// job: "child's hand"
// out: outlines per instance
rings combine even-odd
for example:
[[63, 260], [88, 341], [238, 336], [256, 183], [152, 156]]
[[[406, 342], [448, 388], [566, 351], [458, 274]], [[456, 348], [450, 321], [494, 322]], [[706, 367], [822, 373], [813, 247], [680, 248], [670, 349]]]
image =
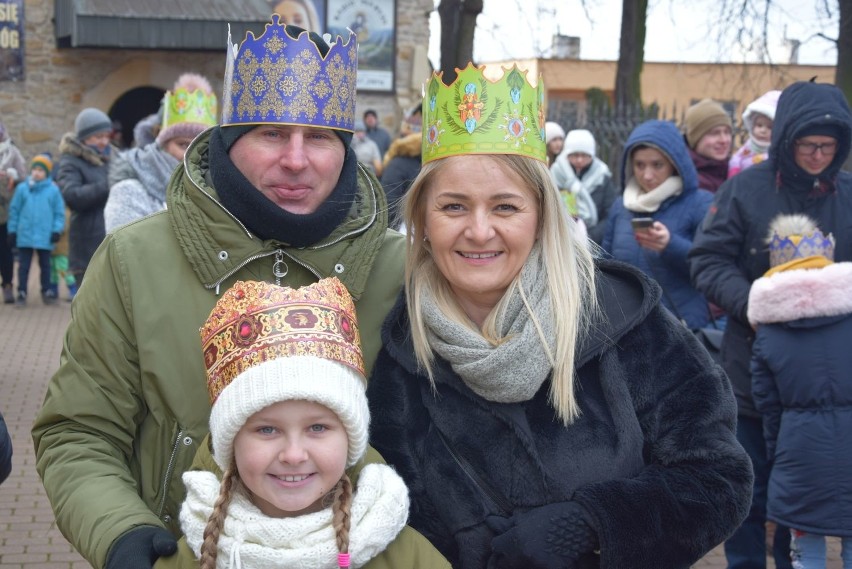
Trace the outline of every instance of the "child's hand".
[[61, 236], [62, 235], [58, 232], [52, 232], [50, 237], [50, 241], [51, 243], [55, 243], [59, 241]]

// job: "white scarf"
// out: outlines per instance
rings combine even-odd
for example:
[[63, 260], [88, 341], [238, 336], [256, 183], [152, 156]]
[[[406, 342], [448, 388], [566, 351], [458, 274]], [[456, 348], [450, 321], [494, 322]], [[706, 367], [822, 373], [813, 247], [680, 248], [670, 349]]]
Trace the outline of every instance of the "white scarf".
[[683, 190], [683, 185], [682, 178], [678, 176], [671, 176], [662, 183], [656, 188], [648, 192], [643, 192], [640, 187], [635, 177], [631, 177], [625, 187], [623, 199], [624, 207], [628, 210], [633, 212], [648, 213], [656, 212], [664, 201], [670, 197], [680, 195]]
[[[326, 508], [319, 512], [291, 518], [272, 518], [264, 515], [240, 489], [233, 493], [218, 543], [217, 569], [264, 569], [274, 567], [297, 567], [301, 569], [338, 569], [336, 537], [332, 524], [332, 508]], [[408, 490], [403, 481], [390, 466], [379, 464], [368, 464], [360, 472], [351, 505], [350, 552], [352, 567], [361, 567], [387, 548], [406, 524], [409, 507]], [[205, 528], [220, 490], [220, 482], [214, 473], [204, 471], [188, 471], [182, 475], [187, 489], [187, 496], [180, 513], [181, 525], [190, 547], [199, 558]]]
[[578, 214], [587, 226], [591, 227], [599, 223], [597, 208], [591, 196], [592, 192], [609, 172], [608, 168], [599, 160], [594, 158], [591, 166], [583, 179], [578, 178], [567, 158], [567, 153], [559, 155], [550, 170], [553, 179], [559, 191], [570, 192], [576, 196]]

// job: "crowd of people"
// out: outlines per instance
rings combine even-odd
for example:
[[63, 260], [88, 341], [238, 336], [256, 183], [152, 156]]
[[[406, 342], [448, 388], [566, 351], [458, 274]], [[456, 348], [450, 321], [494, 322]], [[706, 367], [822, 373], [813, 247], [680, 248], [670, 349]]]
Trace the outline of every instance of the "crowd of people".
[[[332, 41], [272, 16], [263, 34], [250, 34], [227, 55], [223, 109], [205, 77], [184, 73], [165, 95], [159, 112], [135, 126], [136, 144], [123, 151], [111, 144], [113, 121], [98, 108], [81, 110], [55, 158], [43, 153], [26, 162], [0, 123], [0, 268], [5, 302], [25, 306], [30, 265], [37, 258], [42, 301], [55, 304], [63, 281], [74, 306], [60, 361], [32, 430], [38, 469], [63, 534], [94, 567], [142, 569], [242, 567], [676, 568], [689, 567], [723, 541], [730, 569], [766, 567], [766, 522], [775, 522], [775, 567], [825, 567], [825, 535], [842, 538], [844, 567], [852, 568], [851, 452], [844, 438], [852, 424], [849, 351], [841, 345], [852, 324], [852, 176], [841, 169], [852, 147], [852, 111], [839, 88], [805, 81], [760, 96], [742, 112], [747, 138], [735, 152], [731, 114], [708, 98], [687, 109], [683, 124], [648, 119], [626, 138], [615, 175], [598, 155], [595, 133], [545, 121], [538, 90], [514, 68], [495, 81], [470, 64], [449, 87], [437, 73], [427, 80], [424, 102], [408, 112], [398, 136], [390, 136], [373, 108], [356, 115], [354, 35]], [[283, 105], [269, 105], [243, 81], [276, 86], [295, 57], [340, 80], [336, 94], [310, 91], [317, 108], [334, 103], [336, 113], [302, 114], [299, 92], [279, 92]], [[709, 324], [725, 330], [719, 366], [693, 334]], [[539, 131], [511, 142], [493, 116], [522, 116]], [[0, 482], [8, 473], [11, 450], [0, 427]], [[249, 74], [249, 49], [270, 62]], [[266, 34], [290, 39], [273, 50]]]

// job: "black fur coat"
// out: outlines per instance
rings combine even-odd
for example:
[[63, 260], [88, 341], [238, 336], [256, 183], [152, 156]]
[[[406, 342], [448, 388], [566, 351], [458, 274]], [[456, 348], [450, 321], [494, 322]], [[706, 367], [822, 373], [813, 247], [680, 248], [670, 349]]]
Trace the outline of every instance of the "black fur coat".
[[[530, 402], [515, 404], [490, 403], [473, 393], [443, 360], [437, 359], [435, 395], [426, 377], [417, 371], [402, 297], [384, 324], [382, 348], [367, 390], [372, 418], [371, 443], [408, 483], [412, 499], [410, 524], [425, 535], [458, 568], [484, 568], [488, 562], [493, 534], [484, 520], [489, 515], [507, 516], [547, 504], [570, 502], [582, 506], [599, 540], [600, 550], [579, 565], [612, 569], [651, 569], [686, 568], [728, 537], [745, 517], [751, 500], [752, 474], [750, 461], [735, 437], [736, 408], [728, 379], [683, 326], [659, 305], [659, 288], [632, 268], [619, 263], [599, 261], [598, 292], [604, 315], [580, 347], [577, 393], [582, 415], [574, 424], [564, 428], [548, 402], [548, 381]], [[459, 458], [471, 472], [468, 476], [459, 464]]]

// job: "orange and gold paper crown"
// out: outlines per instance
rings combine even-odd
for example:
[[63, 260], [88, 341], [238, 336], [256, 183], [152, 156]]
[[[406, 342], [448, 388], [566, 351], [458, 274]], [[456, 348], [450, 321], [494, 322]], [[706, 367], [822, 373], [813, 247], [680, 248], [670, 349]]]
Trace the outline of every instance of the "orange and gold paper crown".
[[454, 155], [475, 154], [519, 154], [546, 162], [544, 85], [540, 76], [535, 87], [526, 79], [526, 71], [522, 71], [516, 66], [504, 70], [504, 76], [499, 81], [489, 81], [484, 74], [484, 67], [477, 68], [470, 62], [465, 69], [459, 71], [456, 80], [449, 86], [443, 84], [441, 72], [435, 72], [426, 85], [422, 110], [423, 124], [422, 163]]
[[307, 286], [296, 289], [252, 281], [239, 281], [222, 295], [200, 331], [211, 403], [240, 374], [252, 367], [273, 359], [292, 356], [311, 356], [338, 361], [364, 375], [364, 366], [353, 300], [344, 285], [336, 277], [329, 277]]

